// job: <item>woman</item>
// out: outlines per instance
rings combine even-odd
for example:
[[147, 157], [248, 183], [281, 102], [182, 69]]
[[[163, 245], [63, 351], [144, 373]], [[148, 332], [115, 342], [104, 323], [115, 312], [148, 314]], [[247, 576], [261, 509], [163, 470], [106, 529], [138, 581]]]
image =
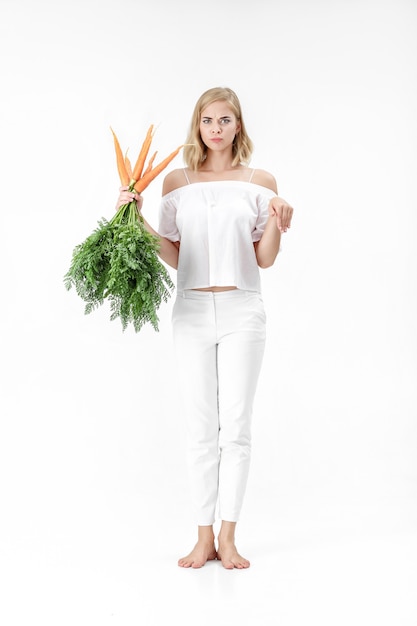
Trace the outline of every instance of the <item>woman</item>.
[[[160, 258], [177, 271], [177, 295], [172, 314], [174, 342], [185, 412], [191, 497], [198, 529], [198, 540], [192, 551], [178, 562], [179, 566], [198, 568], [216, 557], [228, 569], [249, 567], [249, 561], [238, 553], [235, 544], [235, 530], [242, 506], [250, 462], [250, 431], [253, 400], [264, 351], [265, 337], [265, 315], [260, 292], [259, 267], [266, 268], [273, 264], [279, 251], [281, 235], [291, 226], [293, 208], [278, 196], [276, 182], [271, 174], [263, 170], [247, 168], [252, 152], [252, 143], [246, 131], [238, 98], [230, 88], [213, 88], [203, 93], [196, 104], [183, 154], [187, 168], [171, 171], [164, 180], [158, 233], [145, 221], [146, 228], [160, 238]], [[122, 187], [117, 207], [135, 198], [141, 210], [142, 198]], [[216, 550], [213, 528], [217, 505], [221, 526]]]

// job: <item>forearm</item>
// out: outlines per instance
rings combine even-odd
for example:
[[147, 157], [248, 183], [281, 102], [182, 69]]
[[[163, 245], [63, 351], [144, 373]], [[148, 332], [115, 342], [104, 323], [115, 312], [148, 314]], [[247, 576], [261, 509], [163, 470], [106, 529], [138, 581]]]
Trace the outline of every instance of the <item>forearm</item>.
[[277, 221], [275, 216], [269, 216], [266, 226], [261, 238], [255, 246], [255, 251], [258, 265], [262, 268], [266, 268], [270, 267], [274, 264], [280, 248], [281, 233], [277, 225]]

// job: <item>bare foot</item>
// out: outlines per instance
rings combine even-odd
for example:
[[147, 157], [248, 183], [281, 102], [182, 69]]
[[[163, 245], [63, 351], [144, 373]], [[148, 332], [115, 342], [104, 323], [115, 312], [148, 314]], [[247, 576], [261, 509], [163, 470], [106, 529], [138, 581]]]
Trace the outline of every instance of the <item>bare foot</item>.
[[223, 566], [227, 569], [245, 569], [250, 567], [250, 562], [238, 553], [236, 547], [233, 542], [219, 543], [219, 548], [217, 552], [217, 558], [221, 561]]
[[217, 554], [215, 548], [214, 543], [202, 541], [199, 540], [192, 551], [187, 556], [182, 558], [177, 562], [180, 567], [189, 568], [189, 567], [196, 568], [200, 568], [205, 565], [206, 562], [217, 558]]

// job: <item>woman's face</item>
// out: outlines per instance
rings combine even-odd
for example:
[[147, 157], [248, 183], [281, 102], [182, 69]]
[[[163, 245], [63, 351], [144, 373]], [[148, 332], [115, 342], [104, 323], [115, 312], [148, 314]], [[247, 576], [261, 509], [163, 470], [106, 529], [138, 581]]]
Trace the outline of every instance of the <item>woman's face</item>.
[[240, 125], [232, 109], [228, 103], [224, 101], [216, 101], [207, 106], [201, 113], [200, 128], [201, 139], [208, 149], [216, 151], [220, 151], [232, 145], [236, 134], [240, 129]]

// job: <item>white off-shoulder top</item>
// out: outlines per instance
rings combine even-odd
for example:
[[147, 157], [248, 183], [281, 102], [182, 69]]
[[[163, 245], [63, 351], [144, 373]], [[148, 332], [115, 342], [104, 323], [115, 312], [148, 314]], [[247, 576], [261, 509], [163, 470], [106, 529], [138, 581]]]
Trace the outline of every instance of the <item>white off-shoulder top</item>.
[[261, 290], [259, 269], [256, 258], [253, 243], [261, 239], [268, 217], [268, 206], [270, 199], [277, 195], [274, 191], [251, 182], [231, 180], [210, 182], [196, 182], [177, 188], [162, 197], [159, 214], [159, 234], [174, 242], [181, 241], [177, 273], [177, 291], [215, 286], [235, 286], [239, 289], [257, 292]]

